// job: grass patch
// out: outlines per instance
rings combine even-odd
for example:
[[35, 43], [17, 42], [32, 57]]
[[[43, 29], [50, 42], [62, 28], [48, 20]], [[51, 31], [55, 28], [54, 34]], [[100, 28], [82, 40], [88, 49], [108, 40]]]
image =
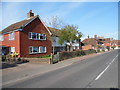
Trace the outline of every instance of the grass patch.
[[51, 55], [45, 55], [43, 56], [39, 56], [33, 58], [51, 58]]

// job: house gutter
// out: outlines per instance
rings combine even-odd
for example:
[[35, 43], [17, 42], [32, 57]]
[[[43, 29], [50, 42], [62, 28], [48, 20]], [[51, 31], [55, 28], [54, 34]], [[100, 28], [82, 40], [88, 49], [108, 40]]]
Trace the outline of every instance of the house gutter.
[[1, 34], [8, 34], [12, 32], [21, 31], [23, 30], [21, 29], [15, 29], [15, 30], [4, 33]]

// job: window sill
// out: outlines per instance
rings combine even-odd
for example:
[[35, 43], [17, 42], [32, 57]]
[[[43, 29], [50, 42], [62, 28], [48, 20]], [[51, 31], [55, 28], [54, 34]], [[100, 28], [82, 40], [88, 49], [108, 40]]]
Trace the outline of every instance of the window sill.
[[11, 40], [15, 40], [13, 39], [8, 39]]
[[29, 39], [32, 40], [37, 40], [41, 41], [41, 40], [45, 41], [47, 39]]
[[28, 53], [31, 54], [40, 54], [45, 53], [47, 52], [43, 52], [39, 53]]

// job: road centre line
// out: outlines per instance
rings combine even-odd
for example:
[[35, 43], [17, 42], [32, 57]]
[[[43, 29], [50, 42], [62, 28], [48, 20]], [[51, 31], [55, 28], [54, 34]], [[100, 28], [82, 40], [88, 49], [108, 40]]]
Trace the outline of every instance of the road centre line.
[[110, 66], [115, 60], [117, 56], [118, 57], [119, 54], [117, 55], [116, 56], [108, 65], [99, 75], [94, 79], [97, 80], [98, 80], [102, 75]]

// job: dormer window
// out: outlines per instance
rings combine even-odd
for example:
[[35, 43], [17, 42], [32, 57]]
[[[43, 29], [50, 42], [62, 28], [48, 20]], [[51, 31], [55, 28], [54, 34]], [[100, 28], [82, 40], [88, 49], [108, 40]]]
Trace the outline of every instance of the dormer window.
[[47, 35], [38, 33], [30, 32], [29, 32], [29, 39], [36, 40], [46, 40], [46, 36]]
[[9, 35], [9, 40], [14, 40], [14, 32], [10, 32]]

